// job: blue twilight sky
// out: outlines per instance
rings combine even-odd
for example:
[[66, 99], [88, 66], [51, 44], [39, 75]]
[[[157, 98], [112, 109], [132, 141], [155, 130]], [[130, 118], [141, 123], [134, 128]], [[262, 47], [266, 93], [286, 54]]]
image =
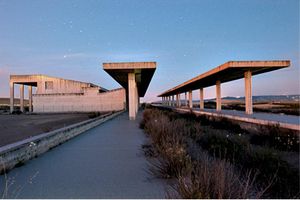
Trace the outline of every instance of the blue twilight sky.
[[[0, 96], [9, 96], [8, 79], [9, 74], [44, 74], [98, 84], [109, 89], [120, 87], [111, 77], [102, 70], [102, 62], [137, 61], [154, 61], [158, 63], [157, 69], [143, 101], [155, 100], [157, 94], [230, 60], [252, 60], [289, 59], [293, 62], [290, 68], [255, 76], [253, 78], [253, 95], [286, 94], [300, 94], [299, 67], [299, 0], [191, 0], [66, 0], [33, 0], [0, 0]], [[244, 96], [244, 84], [243, 80], [222, 84], [222, 96]], [[215, 86], [205, 89], [205, 98], [211, 98], [215, 96]]]

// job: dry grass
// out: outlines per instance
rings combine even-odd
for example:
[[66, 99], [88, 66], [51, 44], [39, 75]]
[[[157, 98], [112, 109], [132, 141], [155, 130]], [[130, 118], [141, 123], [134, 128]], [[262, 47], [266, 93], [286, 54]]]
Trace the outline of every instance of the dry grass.
[[[168, 197], [195, 198], [258, 198], [262, 197], [283, 198], [291, 198], [299, 196], [299, 171], [293, 169], [286, 162], [281, 159], [280, 151], [266, 146], [259, 146], [251, 144], [251, 135], [245, 130], [227, 120], [217, 120], [204, 117], [197, 117], [192, 114], [181, 115], [167, 110], [149, 109], [144, 110], [144, 118], [141, 126], [150, 137], [152, 155], [156, 155], [150, 161], [151, 165], [150, 172], [160, 178], [174, 178], [176, 180]], [[191, 147], [191, 144], [192, 144], [198, 148]]]
[[179, 177], [176, 183], [171, 187], [172, 189], [168, 194], [170, 198], [179, 198], [210, 199], [241, 198], [243, 199], [248, 198], [260, 198], [264, 191], [259, 191], [255, 186], [255, 174], [253, 175], [252, 171], [249, 171], [244, 175], [238, 172], [234, 167], [234, 166], [224, 160], [220, 160], [207, 155], [208, 154], [203, 153], [199, 159], [194, 165], [192, 171], [186, 176]]

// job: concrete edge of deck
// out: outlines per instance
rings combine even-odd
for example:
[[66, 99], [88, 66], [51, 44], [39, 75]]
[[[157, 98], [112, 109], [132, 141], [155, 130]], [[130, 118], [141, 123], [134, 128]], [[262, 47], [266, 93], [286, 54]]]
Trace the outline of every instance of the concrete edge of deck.
[[119, 115], [125, 111], [123, 110], [115, 113], [103, 115], [93, 119], [91, 119], [81, 122], [49, 132], [40, 134], [36, 136], [20, 141], [0, 147], [0, 175], [12, 169], [18, 165], [21, 165], [30, 160], [67, 141], [90, 129], [91, 129]]
[[[269, 125], [273, 125], [278, 126], [282, 128], [291, 130], [295, 131], [299, 131], [298, 132], [300, 136], [300, 126], [295, 124], [286, 123], [275, 121], [259, 119], [248, 118], [244, 117], [231, 115], [227, 114], [215, 113], [205, 111], [201, 111], [193, 110], [192, 112], [196, 114], [205, 115], [215, 117], [224, 117], [232, 120], [237, 121], [255, 124], [258, 125], [265, 125], [263, 126]], [[172, 110], [182, 112], [190, 112], [190, 110], [189, 109], [177, 108], [171, 108]], [[153, 106], [160, 107], [164, 107], [166, 106], [154, 105]], [[171, 107], [166, 107], [169, 108]]]

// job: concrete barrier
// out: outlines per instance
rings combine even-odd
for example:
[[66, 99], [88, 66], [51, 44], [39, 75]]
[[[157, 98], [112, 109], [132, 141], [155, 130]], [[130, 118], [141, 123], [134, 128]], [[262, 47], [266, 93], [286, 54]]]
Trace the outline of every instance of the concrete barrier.
[[40, 134], [36, 136], [14, 143], [1, 147], [0, 148], [0, 175], [12, 169], [17, 166], [23, 165], [27, 161], [38, 156], [59, 145], [80, 134], [88, 130], [97, 126], [106, 121], [111, 119], [124, 112], [125, 111], [120, 111], [112, 114], [108, 114], [92, 119], [91, 119], [78, 123], [62, 128], [49, 132]]

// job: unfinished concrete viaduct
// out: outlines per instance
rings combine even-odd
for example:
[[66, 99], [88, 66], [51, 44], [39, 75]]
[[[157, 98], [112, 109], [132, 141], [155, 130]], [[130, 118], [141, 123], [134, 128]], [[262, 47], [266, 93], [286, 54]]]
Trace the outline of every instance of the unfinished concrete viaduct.
[[[117, 81], [123, 88], [112, 90], [108, 90], [95, 84], [41, 75], [10, 75], [10, 112], [13, 113], [14, 109], [14, 91], [15, 85], [20, 85], [20, 110], [24, 113], [24, 86], [28, 86], [29, 106], [29, 112], [34, 112], [38, 113], [45, 112], [53, 112], [57, 113], [62, 112], [91, 112], [114, 111], [125, 110], [127, 107], [129, 111], [129, 119], [135, 120], [139, 105], [139, 98], [144, 96], [154, 73], [156, 68], [156, 62], [127, 62], [125, 63], [103, 63], [103, 69]], [[33, 87], [36, 87], [36, 91], [33, 95]]]
[[[245, 112], [250, 115], [253, 113], [252, 96], [252, 76], [263, 73], [288, 67], [290, 66], [290, 61], [286, 60], [280, 60], [276, 61], [230, 61], [223, 64], [207, 72], [193, 78], [185, 82], [158, 95], [158, 97], [162, 97], [162, 101], [164, 105], [180, 107], [181, 105], [180, 94], [185, 92], [185, 106], [188, 106], [189, 108], [193, 108], [193, 98], [192, 91], [199, 89], [200, 91], [200, 109], [203, 110], [204, 108], [204, 88], [215, 85], [216, 87], [216, 110], [221, 112], [221, 83], [223, 83], [239, 79], [244, 77], [245, 83]], [[175, 102], [175, 95], [176, 97], [176, 105]], [[188, 93], [188, 100], [187, 97], [187, 91]]]

